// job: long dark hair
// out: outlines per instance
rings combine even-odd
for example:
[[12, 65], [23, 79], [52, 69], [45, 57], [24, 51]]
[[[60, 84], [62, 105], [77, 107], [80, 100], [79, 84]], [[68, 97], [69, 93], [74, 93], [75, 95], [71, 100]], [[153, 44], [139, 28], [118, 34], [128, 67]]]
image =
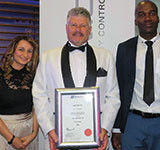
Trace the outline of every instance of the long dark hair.
[[13, 62], [13, 55], [18, 44], [21, 40], [24, 40], [30, 43], [33, 47], [33, 53], [31, 61], [26, 64], [26, 69], [31, 73], [35, 73], [37, 66], [39, 57], [38, 46], [38, 45], [31, 37], [27, 36], [18, 36], [14, 38], [11, 42], [1, 60], [1, 67], [3, 71], [7, 74], [11, 71], [11, 66]]

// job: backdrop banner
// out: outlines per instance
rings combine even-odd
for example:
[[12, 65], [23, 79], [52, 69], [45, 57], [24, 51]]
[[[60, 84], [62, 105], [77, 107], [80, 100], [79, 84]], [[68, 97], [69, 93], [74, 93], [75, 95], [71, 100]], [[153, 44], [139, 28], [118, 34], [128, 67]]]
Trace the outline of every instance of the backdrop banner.
[[134, 19], [134, 13], [135, 1], [121, 0], [66, 0], [68, 1], [60, 0], [42, 0], [40, 4], [40, 49], [41, 51], [54, 48], [60, 46], [64, 45], [67, 39], [66, 34], [65, 28], [66, 22], [66, 17], [69, 10], [74, 7], [84, 7], [89, 10], [92, 20], [92, 31], [89, 42], [95, 46], [103, 47], [111, 51], [115, 54], [117, 47], [118, 43], [123, 41], [132, 36], [134, 36], [135, 32]]

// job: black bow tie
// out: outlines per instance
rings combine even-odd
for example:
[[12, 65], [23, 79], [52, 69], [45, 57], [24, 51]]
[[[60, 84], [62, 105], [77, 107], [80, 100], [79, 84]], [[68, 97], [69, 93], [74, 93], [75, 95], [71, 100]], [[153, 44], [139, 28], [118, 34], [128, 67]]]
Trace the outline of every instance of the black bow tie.
[[87, 44], [84, 45], [79, 47], [74, 47], [69, 44], [68, 45], [70, 53], [71, 52], [75, 50], [79, 50], [83, 52], [85, 51], [85, 46], [86, 48]]

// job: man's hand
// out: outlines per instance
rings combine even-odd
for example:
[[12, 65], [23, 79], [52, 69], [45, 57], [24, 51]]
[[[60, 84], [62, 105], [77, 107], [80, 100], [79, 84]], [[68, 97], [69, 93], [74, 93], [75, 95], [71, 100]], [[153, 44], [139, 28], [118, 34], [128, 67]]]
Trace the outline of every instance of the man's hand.
[[105, 150], [107, 148], [108, 140], [107, 131], [105, 129], [101, 128], [101, 132], [99, 137], [101, 144], [101, 146], [97, 149], [93, 149], [96, 150]]
[[50, 150], [59, 150], [57, 149], [56, 148], [56, 143], [58, 142], [58, 138], [56, 134], [55, 130], [51, 130], [48, 134], [49, 138]]
[[111, 140], [112, 142], [113, 148], [117, 150], [121, 150], [121, 133], [113, 133], [112, 136]]
[[101, 133], [100, 135], [101, 147], [97, 149], [101, 150], [105, 150], [107, 148], [108, 140], [107, 131], [105, 129], [101, 128]]

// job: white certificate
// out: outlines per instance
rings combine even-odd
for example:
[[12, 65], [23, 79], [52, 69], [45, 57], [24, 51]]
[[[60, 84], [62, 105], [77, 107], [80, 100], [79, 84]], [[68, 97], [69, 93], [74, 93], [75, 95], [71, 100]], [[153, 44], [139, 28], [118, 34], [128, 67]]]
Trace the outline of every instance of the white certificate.
[[60, 148], [96, 148], [101, 145], [100, 144], [99, 139], [100, 127], [100, 123], [99, 102], [99, 91], [97, 87], [92, 87], [94, 88], [70, 88], [56, 89], [56, 105], [55, 103], [56, 109], [56, 130], [58, 137], [58, 142], [57, 147]]

